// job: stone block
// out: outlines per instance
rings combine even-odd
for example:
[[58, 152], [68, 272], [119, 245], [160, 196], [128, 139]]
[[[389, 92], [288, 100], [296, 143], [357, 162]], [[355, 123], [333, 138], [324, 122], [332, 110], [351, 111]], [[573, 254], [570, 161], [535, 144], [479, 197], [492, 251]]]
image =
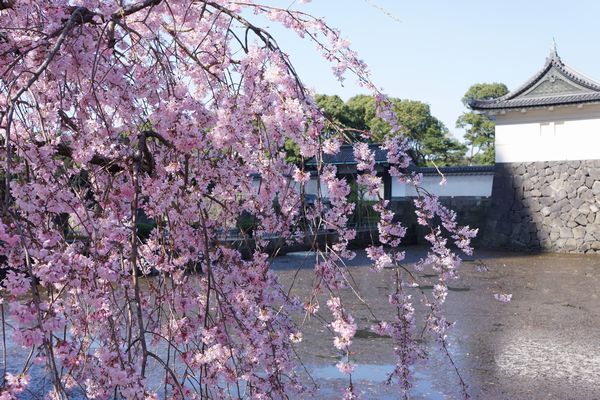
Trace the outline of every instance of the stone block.
[[522, 231], [520, 235], [519, 236], [519, 241], [524, 244], [529, 244], [531, 239], [530, 234], [530, 233], [526, 231]]
[[576, 169], [578, 169], [581, 165], [581, 161], [577, 160], [572, 160], [568, 162], [569, 167]]
[[591, 244], [589, 243], [579, 243], [578, 247], [578, 251], [585, 253], [587, 253], [590, 249], [591, 251]]
[[591, 212], [591, 206], [587, 203], [583, 203], [578, 207], [573, 208], [579, 212], [579, 213], [587, 215], [588, 214]]
[[586, 187], [582, 187], [583, 189], [587, 189], [588, 190], [584, 190], [580, 193], [578, 193], [579, 197], [580, 198], [588, 202], [593, 203], [595, 200], [594, 195], [592, 190], [591, 190]]
[[565, 173], [568, 171], [568, 164], [565, 162], [559, 162], [557, 165], [555, 170], [560, 174]]
[[587, 188], [592, 188], [593, 185], [595, 181], [594, 178], [588, 176], [585, 180], [585, 186], [589, 187]]
[[522, 216], [519, 214], [521, 213], [513, 212], [510, 215], [509, 221], [513, 223], [520, 223], [522, 219]]
[[590, 168], [588, 173], [591, 178], [596, 181], [600, 181], [600, 167], [596, 166], [591, 168]]
[[593, 223], [595, 218], [595, 214], [593, 213], [591, 213], [587, 215], [587, 220], [588, 224], [589, 224]]
[[586, 229], [584, 227], [580, 226], [576, 227], [574, 227], [572, 231], [573, 233], [573, 237], [576, 239], [582, 239], [584, 238], [586, 233]]
[[559, 233], [559, 237], [562, 239], [572, 238], [573, 236], [572, 230], [570, 228], [566, 227], [561, 227]]
[[549, 197], [553, 195], [554, 191], [550, 186], [544, 186], [540, 191], [542, 196], [544, 196]]
[[563, 246], [563, 250], [566, 251], [570, 252], [578, 250], [577, 249], [577, 241], [573, 238], [569, 238], [571, 239], [567, 239]]
[[569, 202], [570, 204], [574, 209], [578, 209], [580, 207], [584, 204], [585, 204], [584, 200], [581, 199], [576, 197], [577, 198], [570, 199]]
[[522, 175], [526, 172], [526, 168], [524, 164], [522, 163], [521, 162], [514, 170], [514, 174], [517, 175]]
[[588, 217], [585, 215], [583, 214], [579, 214], [574, 220], [574, 222], [580, 225], [585, 226], [588, 224]]
[[537, 201], [528, 205], [528, 207], [527, 207], [531, 213], [537, 213], [542, 207], [542, 205], [538, 202]]

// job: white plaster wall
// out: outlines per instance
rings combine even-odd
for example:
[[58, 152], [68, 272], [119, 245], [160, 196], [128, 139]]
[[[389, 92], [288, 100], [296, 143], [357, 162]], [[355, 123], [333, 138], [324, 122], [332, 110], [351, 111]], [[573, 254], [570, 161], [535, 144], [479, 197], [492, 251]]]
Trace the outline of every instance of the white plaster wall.
[[[470, 196], [489, 197], [491, 194], [493, 179], [493, 174], [470, 174], [468, 175], [446, 175], [447, 183], [444, 185], [440, 185], [441, 177], [437, 175], [424, 176], [421, 186], [429, 192], [441, 196], [448, 196], [452, 197], [461, 196]], [[392, 178], [392, 197], [412, 197], [417, 196], [415, 188], [409, 184], [401, 184], [396, 178]], [[309, 194], [318, 195], [317, 177], [312, 177], [305, 187], [305, 193]], [[321, 181], [321, 193], [324, 198], [328, 198], [328, 194], [327, 185]], [[255, 177], [252, 182], [253, 190], [258, 191], [260, 179]], [[377, 200], [377, 196], [371, 196], [365, 195], [364, 200]], [[379, 191], [379, 196], [384, 197], [384, 189], [382, 184]], [[293, 184], [293, 187], [298, 190], [297, 184]]]
[[[446, 175], [447, 183], [440, 186], [441, 177], [437, 175], [424, 176], [420, 186], [430, 193], [440, 196], [454, 197], [465, 196], [470, 196], [487, 197], [491, 196], [493, 178], [493, 174], [471, 174], [467, 175]], [[416, 190], [411, 184], [401, 183], [395, 178], [392, 179], [392, 197], [395, 198], [418, 196]]]
[[496, 162], [502, 163], [509, 162], [522, 162], [600, 159], [600, 105], [585, 105], [581, 107], [575, 106], [527, 110], [523, 112], [518, 110], [496, 115], [496, 129], [495, 136]]

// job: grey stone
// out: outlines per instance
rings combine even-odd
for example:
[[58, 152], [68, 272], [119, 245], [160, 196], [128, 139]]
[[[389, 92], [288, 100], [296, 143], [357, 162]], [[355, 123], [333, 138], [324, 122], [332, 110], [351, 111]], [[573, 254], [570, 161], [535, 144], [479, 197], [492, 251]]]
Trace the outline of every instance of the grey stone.
[[597, 224], [593, 224], [588, 226], [587, 231], [588, 233], [597, 234], [595, 233], [600, 233], [600, 226]]
[[589, 169], [589, 175], [592, 179], [596, 180], [600, 180], [600, 168], [596, 166]]
[[524, 164], [520, 164], [514, 171], [515, 174], [518, 175], [522, 175], [526, 172], [526, 168]]
[[569, 167], [576, 169], [578, 169], [580, 167], [581, 163], [581, 161], [577, 160], [573, 160], [568, 162]]
[[534, 202], [528, 206], [529, 211], [533, 213], [537, 213], [542, 207], [542, 206], [538, 201]]
[[588, 203], [584, 203], [578, 207], [575, 208], [579, 213], [587, 215], [588, 214], [591, 212], [591, 207]]
[[569, 201], [571, 205], [574, 209], [577, 209], [585, 203], [582, 199], [578, 198], [572, 198], [574, 199], [570, 199], [570, 201]]
[[560, 173], [566, 173], [568, 169], [568, 164], [566, 163], [559, 163], [556, 168], [556, 171]]
[[576, 239], [582, 239], [584, 238], [586, 233], [586, 229], [583, 227], [579, 226], [574, 228], [573, 227], [572, 233], [573, 231], [573, 237]]
[[564, 228], [560, 228], [560, 230], [559, 234], [560, 238], [564, 238], [564, 239], [573, 237], [572, 230], [566, 227], [562, 227]]
[[588, 176], [585, 180], [585, 185], [590, 188], [592, 188], [594, 182], [595, 182], [594, 178]]
[[586, 253], [591, 249], [591, 244], [589, 243], [580, 243], [578, 246], [578, 251]]
[[583, 214], [579, 214], [574, 220], [574, 222], [580, 225], [585, 226], [588, 224], [588, 217], [585, 215]]
[[600, 193], [600, 181], [595, 181], [592, 187], [592, 191], [594, 194], [595, 195], [599, 195]]
[[564, 250], [567, 251], [575, 251], [577, 248], [577, 241], [573, 238], [569, 238], [571, 239], [567, 239], [563, 247]]
[[578, 192], [580, 198], [588, 202], [594, 202], [594, 192], [586, 187], [581, 187], [584, 189], [588, 189], [582, 191], [580, 195]]
[[549, 197], [553, 195], [554, 191], [550, 186], [546, 186], [542, 188], [541, 189], [540, 191], [542, 196], [544, 196]]
[[560, 213], [561, 209], [562, 209], [562, 205], [558, 204], [559, 203], [555, 203], [550, 206], [550, 207], [551, 214], [556, 214]]
[[524, 244], [526, 244], [530, 243], [531, 237], [530, 238], [530, 233], [526, 231], [523, 231], [519, 236], [519, 241]]

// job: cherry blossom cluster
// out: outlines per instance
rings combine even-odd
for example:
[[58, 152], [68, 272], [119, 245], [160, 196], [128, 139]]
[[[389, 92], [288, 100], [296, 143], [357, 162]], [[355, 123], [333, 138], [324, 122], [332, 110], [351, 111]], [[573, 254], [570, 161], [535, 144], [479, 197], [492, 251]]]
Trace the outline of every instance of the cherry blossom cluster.
[[[45, 391], [30, 382], [31, 371], [44, 369], [53, 388], [37, 395], [59, 400], [79, 395], [92, 399], [124, 398], [129, 399], [282, 398], [307, 393], [295, 349], [304, 337], [297, 323], [303, 315], [319, 314], [318, 296], [328, 295], [327, 307], [319, 315], [333, 334], [332, 344], [340, 354], [339, 368], [350, 380], [343, 396], [356, 399], [351, 346], [358, 326], [342, 299], [343, 290], [353, 289], [345, 263], [355, 255], [348, 247], [357, 232], [348, 222], [355, 209], [349, 183], [322, 155], [338, 153], [343, 138], [323, 135], [325, 118], [272, 34], [249, 20], [255, 14], [267, 17], [314, 43], [340, 81], [351, 72], [375, 97], [379, 115], [392, 127], [392, 138], [384, 143], [391, 176], [418, 184], [418, 177], [409, 174], [408, 144], [386, 98], [374, 87], [366, 67], [340, 33], [321, 20], [300, 11], [232, 0], [84, 0], [0, 1], [0, 99], [1, 167], [0, 259], [2, 275], [2, 323], [10, 340], [32, 354], [19, 366], [9, 364], [0, 384], [0, 400], [15, 399], [25, 391]], [[386, 200], [379, 197], [382, 181], [372, 149], [363, 142], [355, 144], [359, 185], [371, 196], [379, 196], [372, 209], [379, 215], [378, 241], [366, 250], [376, 272], [391, 267], [396, 273], [396, 290], [388, 298], [397, 315], [374, 326], [374, 332], [393, 338], [397, 364], [389, 382], [397, 380], [406, 396], [412, 379], [412, 366], [422, 355], [418, 344], [413, 299], [406, 289], [413, 284], [399, 245], [406, 232]], [[442, 338], [447, 326], [440, 308], [447, 294], [446, 280], [455, 278], [460, 259], [448, 249], [447, 236], [468, 255], [475, 231], [457, 224], [455, 215], [425, 193], [415, 202], [420, 223], [431, 228], [432, 251], [421, 264], [431, 265], [439, 276], [427, 321], [428, 328]], [[290, 295], [271, 268], [272, 242], [293, 243], [322, 230], [334, 236], [333, 243], [313, 248], [316, 255], [314, 289], [303, 297]], [[317, 159], [316, 177], [327, 193], [308, 206], [302, 194], [312, 175], [302, 166], [289, 165], [283, 148], [287, 140], [296, 144], [303, 159]]]

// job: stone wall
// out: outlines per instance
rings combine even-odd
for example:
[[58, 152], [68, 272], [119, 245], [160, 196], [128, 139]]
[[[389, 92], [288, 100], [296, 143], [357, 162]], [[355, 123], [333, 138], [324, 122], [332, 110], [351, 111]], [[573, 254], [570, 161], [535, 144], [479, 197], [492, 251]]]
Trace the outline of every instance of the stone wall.
[[600, 175], [600, 159], [587, 161], [558, 161], [522, 163], [500, 163], [496, 164], [491, 203], [485, 228], [483, 232], [483, 244], [495, 247], [508, 247], [535, 251], [540, 250], [562, 252], [593, 252], [600, 251]]

